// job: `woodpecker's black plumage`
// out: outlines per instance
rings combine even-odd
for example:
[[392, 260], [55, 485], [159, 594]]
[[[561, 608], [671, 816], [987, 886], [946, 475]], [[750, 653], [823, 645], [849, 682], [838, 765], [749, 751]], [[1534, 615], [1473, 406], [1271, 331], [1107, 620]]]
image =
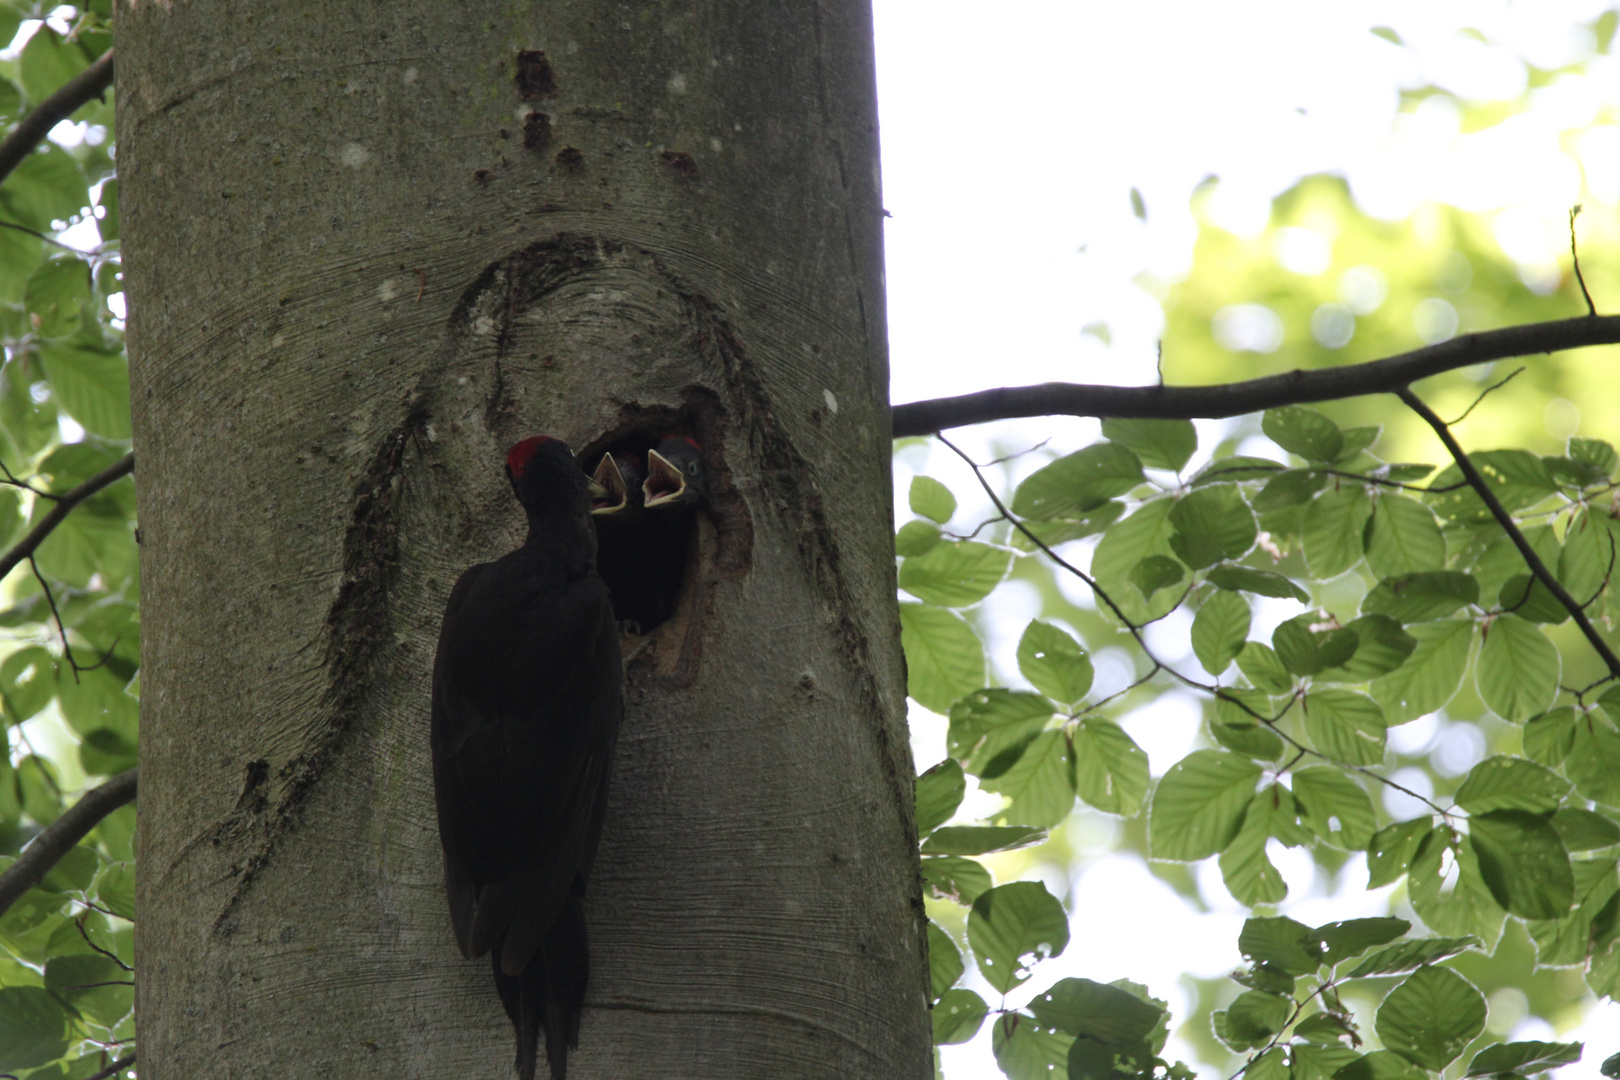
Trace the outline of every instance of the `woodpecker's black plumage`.
[[517, 1067], [522, 1080], [534, 1080], [539, 1032], [543, 1030], [552, 1080], [565, 1080], [567, 1049], [576, 1045], [589, 967], [583, 900], [602, 826], [611, 761], [623, 707], [620, 642], [609, 593], [596, 571], [591, 483], [564, 442], [541, 436], [515, 444], [507, 456], [507, 474], [529, 520], [524, 546], [495, 561], [467, 569], [451, 592], [441, 629], [433, 676], [431, 746], [447, 895], [457, 942], [468, 959], [491, 953], [496, 987], [518, 1037]]

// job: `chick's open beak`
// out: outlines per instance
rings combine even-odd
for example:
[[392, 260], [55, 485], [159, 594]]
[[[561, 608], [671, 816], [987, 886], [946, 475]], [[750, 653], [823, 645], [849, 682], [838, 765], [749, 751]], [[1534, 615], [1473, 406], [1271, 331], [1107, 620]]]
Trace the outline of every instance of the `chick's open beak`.
[[644, 505], [649, 508], [680, 501], [686, 491], [686, 480], [681, 470], [653, 449], [648, 454], [647, 477], [643, 485]]
[[610, 454], [604, 453], [589, 485], [592, 502], [592, 514], [597, 515], [617, 513], [625, 508], [628, 496], [628, 489], [620, 469]]

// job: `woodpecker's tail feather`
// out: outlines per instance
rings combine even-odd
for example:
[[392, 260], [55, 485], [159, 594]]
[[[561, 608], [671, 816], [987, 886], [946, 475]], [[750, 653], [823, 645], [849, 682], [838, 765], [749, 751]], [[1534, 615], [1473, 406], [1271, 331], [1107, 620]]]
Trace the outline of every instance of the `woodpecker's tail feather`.
[[545, 1031], [547, 1060], [552, 1080], [566, 1080], [568, 1049], [577, 1047], [581, 1013], [589, 971], [582, 889], [576, 888], [565, 902], [557, 920], [523, 972], [515, 976], [502, 972], [499, 947], [492, 950], [495, 985], [514, 1028], [517, 1044], [516, 1067], [520, 1080], [536, 1080], [539, 1033]]

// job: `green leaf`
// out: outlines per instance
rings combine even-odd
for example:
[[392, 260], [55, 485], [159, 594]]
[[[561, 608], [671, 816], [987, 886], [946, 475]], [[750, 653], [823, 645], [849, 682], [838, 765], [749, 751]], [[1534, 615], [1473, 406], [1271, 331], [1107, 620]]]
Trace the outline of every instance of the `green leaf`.
[[931, 1014], [934, 1042], [940, 1045], [963, 1043], [970, 1041], [977, 1033], [988, 1011], [987, 1005], [978, 994], [971, 990], [957, 988], [944, 993], [933, 1007]]
[[1620, 807], [1620, 734], [1596, 711], [1575, 719], [1571, 751], [1564, 765], [1566, 774], [1582, 795], [1608, 806]]
[[957, 982], [964, 972], [965, 968], [960, 951], [950, 936], [931, 919], [927, 924], [927, 935], [931, 993], [931, 999], [936, 1001]]
[[1195, 654], [1203, 668], [1212, 675], [1219, 675], [1234, 661], [1244, 645], [1250, 626], [1250, 610], [1248, 605], [1236, 592], [1218, 591], [1206, 599], [1194, 619], [1191, 631], [1191, 643]]
[[34, 716], [50, 702], [56, 692], [55, 661], [49, 651], [38, 646], [28, 646], [9, 655], [0, 666], [0, 698], [4, 703], [6, 721], [17, 725]]
[[1311, 941], [1311, 928], [1288, 917], [1251, 917], [1245, 923], [1238, 940], [1239, 952], [1254, 964], [1267, 966], [1297, 976], [1314, 973], [1322, 962], [1322, 947]]
[[1536, 625], [1513, 615], [1501, 615], [1487, 625], [1479, 658], [1475, 666], [1477, 687], [1486, 705], [1505, 719], [1521, 722], [1548, 708], [1556, 694], [1561, 670], [1560, 658], [1556, 647]]
[[1385, 743], [1385, 722], [1383, 712], [1374, 700], [1363, 694], [1332, 688], [1320, 688], [1307, 693], [1303, 703], [1306, 729], [1318, 750], [1335, 761], [1353, 765], [1369, 765], [1382, 763]]
[[1037, 545], [1022, 531], [1026, 530], [1047, 547], [1052, 547], [1101, 532], [1119, 518], [1125, 508], [1123, 503], [1112, 501], [1085, 513], [1046, 521], [1027, 520], [1022, 523], [1024, 529], [1014, 531], [1011, 537], [1012, 547], [1021, 552], [1037, 551]]
[[951, 900], [964, 905], [970, 905], [976, 897], [991, 888], [993, 883], [989, 872], [979, 862], [958, 856], [942, 855], [921, 858], [922, 875], [924, 880], [940, 898]]
[[[0, 189], [0, 217], [41, 232], [53, 231], [53, 223], [72, 219], [89, 202], [87, 185], [77, 162], [61, 148], [47, 141], [37, 150], [26, 155]], [[31, 272], [34, 263], [27, 264]]]
[[1124, 990], [1082, 978], [1064, 978], [1055, 983], [1048, 991], [1033, 998], [1028, 1007], [1040, 1023], [1071, 1035], [1088, 1037], [1109, 1046], [1129, 1046], [1145, 1041], [1164, 1018], [1164, 1011]]
[[31, 103], [39, 104], [88, 66], [90, 58], [76, 41], [65, 38], [48, 26], [41, 26], [24, 47], [19, 60], [19, 71], [24, 89]]
[[897, 531], [895, 541], [896, 555], [903, 557], [910, 557], [923, 554], [940, 544], [942, 537], [939, 528], [929, 521], [913, 520], [904, 525]]
[[898, 575], [898, 586], [930, 604], [951, 608], [967, 607], [984, 599], [1006, 576], [1012, 560], [1012, 553], [1005, 549], [970, 541], [938, 544], [924, 554], [905, 559], [901, 564]]
[[1150, 601], [1156, 592], [1174, 585], [1183, 579], [1185, 572], [1183, 565], [1176, 559], [1165, 555], [1150, 555], [1139, 562], [1130, 570], [1129, 577], [1145, 601]]
[[1483, 1030], [1487, 1012], [1484, 998], [1473, 984], [1449, 968], [1423, 966], [1388, 994], [1376, 1015], [1376, 1030], [1384, 1045], [1419, 1066], [1433, 1070], [1442, 1069], [1459, 1056], [1470, 1041]]
[[35, 333], [44, 338], [61, 338], [79, 330], [81, 306], [89, 300], [91, 282], [89, 265], [79, 258], [69, 256], [50, 258], [37, 268], [29, 279], [24, 295], [24, 305]]
[[1255, 641], [1248, 641], [1238, 653], [1237, 662], [1240, 670], [1258, 690], [1270, 694], [1284, 694], [1292, 688], [1293, 680], [1276, 653], [1271, 647]]
[[126, 439], [131, 437], [128, 368], [122, 350], [106, 350], [91, 345], [48, 341], [40, 344], [39, 355], [60, 406], [89, 431], [113, 439]]
[[1582, 509], [1568, 524], [1558, 562], [1557, 577], [1577, 602], [1585, 604], [1597, 597], [1620, 562], [1616, 557], [1616, 536], [1607, 519], [1593, 515], [1589, 509]]
[[1567, 449], [1569, 457], [1575, 461], [1593, 465], [1607, 476], [1612, 476], [1616, 468], [1620, 463], [1620, 459], [1612, 445], [1605, 441], [1591, 438], [1574, 437], [1569, 440]]
[[1373, 697], [1383, 706], [1388, 724], [1394, 726], [1434, 711], [1447, 704], [1459, 688], [1467, 665], [1474, 624], [1469, 620], [1443, 620], [1410, 626], [1407, 631], [1417, 639], [1417, 646], [1403, 665], [1391, 673], [1373, 681], [1369, 688]]
[[1270, 791], [1263, 791], [1253, 796], [1237, 834], [1220, 854], [1218, 861], [1226, 887], [1233, 897], [1248, 907], [1279, 903], [1288, 895], [1288, 888], [1280, 873], [1267, 855], [1266, 845], [1270, 837]]
[[925, 708], [943, 715], [956, 699], [984, 685], [985, 659], [981, 644], [966, 621], [954, 612], [928, 605], [902, 602], [899, 606], [903, 648], [907, 663], [909, 695]]
[[1573, 747], [1576, 729], [1576, 713], [1572, 707], [1564, 706], [1550, 710], [1526, 723], [1522, 733], [1524, 751], [1529, 757], [1546, 766], [1555, 767], [1563, 763]]
[[1334, 1080], [1429, 1080], [1429, 1073], [1393, 1051], [1387, 1050], [1377, 1050], [1360, 1057], [1339, 1068], [1333, 1075]]
[[98, 903], [110, 913], [134, 922], [136, 913], [135, 868], [133, 863], [117, 862], [104, 866], [95, 883], [95, 894]]
[[1021, 637], [1017, 651], [1017, 661], [1020, 671], [1040, 693], [1070, 708], [1077, 706], [1090, 690], [1094, 675], [1092, 663], [1075, 639], [1063, 630], [1038, 620], [1032, 620]]
[[1403, 919], [1392, 917], [1372, 917], [1329, 923], [1311, 930], [1307, 940], [1319, 943], [1325, 950], [1320, 962], [1332, 966], [1375, 946], [1383, 945], [1400, 937], [1411, 929], [1411, 923]]
[[1314, 766], [1293, 772], [1292, 790], [1303, 819], [1321, 838], [1334, 845], [1349, 850], [1364, 850], [1373, 835], [1376, 819], [1370, 800], [1361, 785], [1332, 766]]
[[40, 986], [10, 986], [0, 988], [0, 1070], [28, 1069], [44, 1065], [63, 1056], [68, 1048], [69, 1027], [67, 1015], [50, 992]]
[[1349, 979], [1393, 975], [1415, 970], [1420, 967], [1433, 964], [1467, 950], [1479, 948], [1480, 940], [1471, 936], [1452, 938], [1438, 937], [1397, 942], [1374, 953], [1343, 977]]
[[1392, 883], [1404, 875], [1423, 838], [1428, 835], [1433, 826], [1430, 818], [1421, 818], [1392, 825], [1376, 831], [1368, 845], [1369, 888], [1376, 888]]
[[915, 810], [918, 834], [926, 834], [948, 821], [959, 806], [965, 792], [965, 779], [961, 765], [953, 758], [948, 757], [921, 774], [917, 779]]
[[1353, 567], [1363, 557], [1363, 533], [1373, 508], [1361, 484], [1346, 482], [1337, 487], [1331, 487], [1317, 495], [1306, 507], [1302, 534], [1304, 555], [1312, 575], [1321, 580], [1333, 578]]
[[[1506, 510], [1510, 513], [1532, 505], [1557, 492], [1558, 488], [1545, 463], [1535, 455], [1520, 448], [1477, 452], [1469, 455], [1488, 486]], [[1471, 487], [1466, 486], [1431, 496], [1431, 502], [1441, 515], [1459, 521], [1482, 522], [1493, 520], [1489, 511]], [[1429, 486], [1431, 490], [1454, 485], [1463, 479], [1460, 469], [1454, 464], [1442, 471]]]
[[80, 845], [68, 849], [44, 877], [39, 887], [58, 892], [87, 891], [95, 879], [100, 863], [98, 856], [93, 848]]
[[[1128, 618], [1140, 624], [1164, 615], [1179, 602], [1179, 595], [1167, 593], [1146, 601], [1138, 592], [1129, 575], [1139, 562], [1153, 555], [1171, 556], [1169, 514], [1173, 503], [1167, 497], [1146, 501], [1132, 514], [1109, 527], [1097, 545], [1092, 558], [1091, 573]], [[1099, 608], [1107, 607], [1099, 601]]]
[[1234, 485], [1220, 485], [1194, 490], [1175, 502], [1168, 517], [1174, 531], [1170, 539], [1171, 548], [1181, 560], [1194, 570], [1203, 569], [1223, 560], [1241, 558], [1253, 545], [1259, 532], [1254, 517], [1239, 488]]
[[1024, 480], [1014, 494], [1012, 509], [1017, 517], [1041, 520], [1072, 516], [1098, 507], [1109, 500], [1130, 491], [1143, 481], [1142, 464], [1134, 452], [1116, 443], [1105, 442], [1092, 445], [1047, 465]]
[[1417, 648], [1417, 638], [1406, 632], [1398, 621], [1384, 615], [1364, 615], [1350, 621], [1344, 628], [1357, 634], [1357, 648], [1349, 661], [1317, 673], [1316, 682], [1365, 682], [1398, 669]]
[[1465, 605], [1477, 603], [1480, 597], [1479, 583], [1472, 575], [1458, 571], [1423, 571], [1383, 580], [1369, 592], [1362, 602], [1362, 612], [1370, 614], [1384, 614], [1404, 623], [1425, 622], [1443, 618]]
[[[0, 229], [0, 300], [15, 302], [21, 301], [27, 284], [43, 253], [42, 241], [32, 235], [9, 229]], [[12, 381], [19, 381], [14, 371], [8, 376]]]
[[992, 889], [975, 899], [968, 920], [968, 936], [983, 976], [998, 991], [1005, 993], [1027, 980], [1034, 962], [1062, 953], [1070, 940], [1067, 915], [1056, 898], [1039, 882], [1019, 881]]
[[944, 484], [935, 479], [925, 476], [915, 476], [912, 482], [909, 493], [909, 506], [913, 513], [942, 525], [949, 521], [955, 512], [957, 504], [954, 496]]
[[1100, 425], [1104, 438], [1120, 444], [1134, 452], [1145, 466], [1176, 471], [1183, 467], [1197, 448], [1197, 434], [1193, 423], [1188, 420], [1172, 420], [1105, 418]]
[[1307, 503], [1314, 494], [1325, 486], [1329, 478], [1326, 474], [1307, 469], [1289, 469], [1272, 476], [1253, 501], [1253, 507], [1258, 512], [1264, 513]]
[[947, 747], [952, 756], [962, 760], [967, 771], [982, 775], [997, 776], [1013, 765], [1033, 738], [1045, 728], [1053, 713], [1052, 703], [1040, 695], [995, 688], [978, 690], [958, 700], [950, 709], [950, 724], [947, 734]]
[[1511, 809], [1470, 814], [1469, 839], [1475, 852], [1482, 877], [1496, 902], [1510, 913], [1529, 919], [1556, 919], [1568, 914], [1574, 899], [1574, 884], [1569, 855], [1547, 816]]
[[1098, 810], [1127, 817], [1133, 816], [1141, 809], [1149, 784], [1150, 775], [1148, 757], [1114, 721], [1098, 716], [1089, 716], [1071, 731], [1076, 790], [1081, 799]]
[[1366, 557], [1369, 568], [1380, 578], [1390, 578], [1421, 571], [1441, 570], [1445, 564], [1446, 544], [1433, 511], [1417, 500], [1406, 496], [1385, 493], [1380, 497], [1366, 529]]
[[1460, 842], [1454, 831], [1446, 826], [1436, 826], [1421, 842], [1409, 869], [1407, 886], [1409, 899], [1414, 909], [1428, 927], [1440, 934], [1456, 937], [1476, 935], [1492, 948], [1499, 936], [1506, 915], [1483, 880], [1475, 850], [1472, 845]]
[[1533, 813], [1549, 813], [1559, 806], [1570, 790], [1569, 783], [1546, 768], [1522, 758], [1494, 755], [1475, 765], [1454, 796], [1455, 804], [1474, 814], [1506, 809], [1526, 811]]
[[1222, 1039], [1233, 1047], [1253, 1046], [1267, 1041], [1285, 1026], [1292, 1011], [1292, 999], [1262, 991], [1248, 990], [1238, 996], [1225, 1012]]
[[1561, 808], [1552, 815], [1551, 822], [1568, 850], [1581, 852], [1601, 849], [1620, 843], [1620, 825], [1604, 815], [1580, 808]]
[[1206, 575], [1206, 580], [1224, 590], [1249, 592], [1265, 596], [1309, 602], [1310, 597], [1307, 592], [1284, 575], [1235, 563], [1223, 563], [1211, 568]]
[[1465, 1074], [1466, 1077], [1512, 1074], [1527, 1077], [1579, 1061], [1585, 1045], [1579, 1042], [1563, 1043], [1550, 1043], [1530, 1041], [1498, 1044], [1485, 1048], [1474, 1057]]
[[1051, 1080], [1067, 1068], [1071, 1046], [1076, 1040], [1071, 1036], [1043, 1027], [1024, 1014], [1015, 1012], [1001, 1016], [991, 1025], [993, 1054], [997, 1065], [1008, 1080]]
[[1258, 691], [1222, 688], [1215, 697], [1215, 719], [1210, 723], [1211, 734], [1222, 746], [1254, 758], [1271, 761], [1277, 760], [1283, 754], [1284, 744], [1277, 734], [1261, 724], [1254, 714], [1270, 717], [1274, 710], [1270, 699]]
[[1047, 835], [1045, 829], [1020, 826], [946, 826], [937, 829], [921, 844], [921, 852], [926, 855], [936, 854], [966, 856], [1019, 849], [1043, 842]]
[[1344, 443], [1334, 463], [1345, 468], [1360, 452], [1369, 448], [1376, 444], [1382, 435], [1382, 425], [1369, 425], [1349, 428], [1343, 430]]
[[1354, 1049], [1340, 1045], [1295, 1044], [1290, 1049], [1292, 1072], [1292, 1080], [1331, 1080], [1338, 1071], [1359, 1060], [1360, 1056]]
[[1331, 463], [1338, 459], [1344, 446], [1344, 436], [1337, 424], [1316, 410], [1301, 406], [1286, 406], [1265, 411], [1262, 416], [1262, 432], [1283, 449], [1311, 461]]
[[112, 958], [92, 953], [50, 957], [46, 964], [44, 978], [46, 988], [93, 1022], [108, 1028], [114, 1027], [132, 1011], [134, 996], [133, 975], [125, 970]]
[[1297, 675], [1308, 676], [1347, 663], [1354, 655], [1360, 643], [1355, 631], [1336, 625], [1331, 617], [1316, 613], [1307, 613], [1279, 624], [1273, 634], [1272, 643], [1279, 659], [1287, 670]]
[[1502, 586], [1499, 593], [1498, 605], [1505, 611], [1532, 623], [1561, 624], [1569, 619], [1569, 611], [1546, 587], [1541, 581], [1527, 573], [1512, 575]]
[[1297, 1037], [1328, 1045], [1337, 1045], [1344, 1039], [1357, 1039], [1358, 1035], [1352, 1018], [1344, 1014], [1329, 1012], [1319, 1012], [1306, 1017], [1295, 1025], [1293, 1034]]
[[1183, 861], [1198, 860], [1223, 850], [1238, 833], [1261, 771], [1250, 759], [1222, 751], [1196, 750], [1172, 767], [1162, 778], [1153, 799], [1150, 821], [1150, 848], [1153, 858]]
[[981, 779], [981, 788], [1008, 796], [1013, 801], [1001, 814], [1009, 822], [1041, 827], [1051, 827], [1062, 821], [1073, 808], [1075, 795], [1074, 769], [1068, 741], [1063, 731], [1044, 731], [1035, 737], [1014, 764], [998, 776]]

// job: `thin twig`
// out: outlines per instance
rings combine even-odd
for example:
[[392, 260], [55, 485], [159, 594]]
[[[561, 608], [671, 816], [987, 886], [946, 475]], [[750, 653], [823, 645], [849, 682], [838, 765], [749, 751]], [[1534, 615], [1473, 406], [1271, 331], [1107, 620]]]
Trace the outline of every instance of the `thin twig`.
[[131, 768], [86, 793], [54, 822], [33, 838], [10, 867], [0, 874], [0, 914], [4, 913], [26, 892], [37, 885], [63, 856], [110, 813], [135, 799], [137, 791], [137, 768]]
[[894, 438], [931, 434], [948, 428], [1003, 419], [1058, 414], [1110, 418], [1220, 418], [1256, 412], [1283, 405], [1309, 403], [1397, 391], [1419, 379], [1484, 362], [1620, 342], [1620, 316], [1582, 316], [1577, 318], [1522, 325], [1455, 337], [1431, 346], [1370, 362], [1323, 369], [1299, 370], [1245, 381], [1204, 386], [1152, 386], [1126, 387], [1055, 383], [993, 389], [965, 395], [895, 405], [891, 414]]
[[1526, 366], [1520, 366], [1507, 376], [1480, 392], [1474, 400], [1462, 414], [1453, 420], [1447, 423], [1452, 426], [1462, 423], [1488, 395], [1504, 386], [1526, 370]]
[[1519, 551], [1534, 575], [1570, 613], [1582, 633], [1604, 661], [1612, 675], [1620, 678], [1620, 660], [1602, 638], [1587, 616], [1582, 605], [1569, 594], [1545, 565], [1491, 489], [1488, 483], [1454, 437], [1449, 428], [1431, 409], [1408, 388], [1403, 388], [1396, 393], [1404, 403], [1428, 423], [1442, 441], [1465, 478]]
[[20, 121], [0, 145], [0, 181], [8, 175], [30, 154], [55, 126], [93, 98], [100, 96], [111, 84], [114, 76], [114, 50], [109, 48], [83, 71], [72, 78]]
[[1582, 204], [1576, 204], [1569, 210], [1569, 222], [1570, 244], [1573, 267], [1582, 294], [1588, 308], [1589, 317], [1597, 317], [1595, 306], [1584, 279], [1579, 260], [1576, 238], [1575, 221], [1582, 210]]
[[133, 972], [133, 968], [127, 964], [113, 952], [95, 943], [90, 937], [84, 923], [85, 916], [81, 916], [73, 921], [82, 939], [94, 951], [112, 960], [123, 970], [127, 972]]
[[133, 471], [135, 458], [131, 453], [58, 498], [55, 506], [15, 545], [0, 558], [0, 579], [4, 578], [22, 560], [30, 557], [43, 540], [61, 523], [75, 506]]

